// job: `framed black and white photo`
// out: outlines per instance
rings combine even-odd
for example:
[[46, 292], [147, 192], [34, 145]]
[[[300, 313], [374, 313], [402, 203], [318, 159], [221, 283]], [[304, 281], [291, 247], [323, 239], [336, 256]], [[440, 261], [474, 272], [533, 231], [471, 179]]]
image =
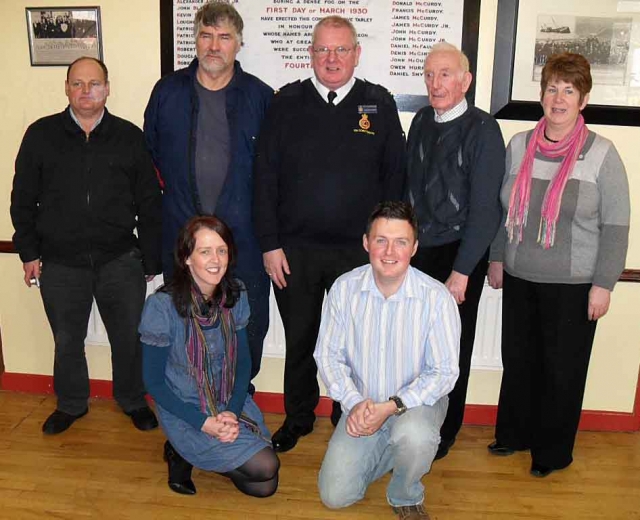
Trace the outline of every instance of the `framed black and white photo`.
[[495, 117], [504, 119], [537, 120], [543, 115], [539, 102], [541, 71], [550, 55], [561, 52], [580, 53], [590, 61], [593, 83], [589, 103], [584, 112], [587, 122], [598, 124], [640, 126], [640, 0], [568, 0], [562, 3], [552, 0], [541, 0], [534, 3], [516, 0], [499, 0], [496, 35], [491, 112]]
[[25, 8], [29, 43], [31, 66], [67, 66], [79, 57], [88, 56], [102, 60], [102, 40], [100, 14], [100, 7], [72, 7], [29, 7]]

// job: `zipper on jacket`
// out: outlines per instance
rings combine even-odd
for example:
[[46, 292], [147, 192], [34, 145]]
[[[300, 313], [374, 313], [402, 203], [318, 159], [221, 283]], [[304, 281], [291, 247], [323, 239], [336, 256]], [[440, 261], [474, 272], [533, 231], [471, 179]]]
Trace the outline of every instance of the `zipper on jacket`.
[[[89, 246], [88, 251], [89, 261], [92, 268], [93, 268], [92, 248], [92, 244], [90, 238], [89, 241]], [[91, 194], [90, 187], [88, 187], [87, 190], [87, 207], [89, 213], [90, 211], [90, 204]]]
[[[91, 167], [85, 172], [87, 175], [86, 182], [87, 180], [87, 188], [86, 201], [88, 214], [92, 213], [91, 212], [91, 186], [89, 176], [90, 171]], [[91, 239], [88, 239], [88, 256], [91, 268], [93, 268], [94, 264], [92, 256], [92, 244]], [[89, 137], [91, 136], [87, 135], [84, 146], [88, 156]]]

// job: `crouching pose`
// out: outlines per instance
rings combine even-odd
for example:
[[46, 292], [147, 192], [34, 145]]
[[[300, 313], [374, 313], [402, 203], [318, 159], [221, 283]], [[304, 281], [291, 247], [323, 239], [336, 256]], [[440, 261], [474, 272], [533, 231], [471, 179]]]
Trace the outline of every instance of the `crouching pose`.
[[267, 497], [275, 493], [278, 483], [279, 461], [271, 446], [270, 436], [260, 411], [248, 393], [251, 363], [245, 327], [249, 318], [247, 295], [242, 283], [229, 274], [235, 260], [235, 247], [229, 227], [216, 217], [202, 216], [191, 219], [179, 233], [175, 254], [174, 278], [146, 301], [140, 328], [143, 351], [144, 380], [148, 391], [155, 400], [162, 428], [168, 439], [163, 448], [169, 471], [169, 487], [177, 493], [194, 494], [196, 490], [191, 477], [192, 466], [222, 474], [230, 479], [239, 490], [252, 496]]
[[325, 505], [332, 508], [345, 507], [363, 498], [369, 484], [392, 470], [393, 474], [387, 488], [387, 499], [400, 519], [429, 519], [423, 507], [424, 489], [420, 479], [429, 471], [440, 441], [440, 428], [446, 416], [449, 393], [457, 380], [460, 333], [460, 319], [455, 301], [444, 285], [410, 266], [410, 260], [417, 250], [417, 222], [411, 206], [401, 202], [386, 202], [378, 205], [370, 217], [363, 243], [371, 262], [344, 274], [333, 284], [323, 311], [320, 332], [314, 356], [330, 397], [339, 402], [347, 413], [342, 416], [331, 439], [319, 475], [320, 496]]

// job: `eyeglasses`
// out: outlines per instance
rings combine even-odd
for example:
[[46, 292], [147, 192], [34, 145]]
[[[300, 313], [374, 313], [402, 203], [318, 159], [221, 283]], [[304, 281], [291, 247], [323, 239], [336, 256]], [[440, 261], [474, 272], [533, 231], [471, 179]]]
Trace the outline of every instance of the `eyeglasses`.
[[340, 46], [334, 49], [330, 49], [327, 47], [321, 46], [323, 47], [314, 47], [313, 50], [314, 54], [320, 57], [328, 57], [331, 52], [336, 52], [335, 53], [339, 58], [343, 58], [347, 56], [353, 49]]

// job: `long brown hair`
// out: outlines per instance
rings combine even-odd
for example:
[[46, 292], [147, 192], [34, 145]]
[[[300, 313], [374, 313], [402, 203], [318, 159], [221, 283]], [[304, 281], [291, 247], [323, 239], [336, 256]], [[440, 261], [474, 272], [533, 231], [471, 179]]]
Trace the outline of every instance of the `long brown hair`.
[[186, 262], [193, 252], [196, 244], [195, 234], [202, 229], [208, 229], [217, 233], [228, 247], [228, 264], [227, 269], [220, 282], [214, 291], [211, 303], [218, 306], [224, 300], [224, 307], [232, 308], [238, 300], [240, 295], [241, 286], [238, 281], [232, 277], [231, 272], [236, 260], [237, 253], [232, 233], [228, 226], [220, 219], [214, 216], [197, 216], [190, 219], [179, 232], [174, 252], [174, 272], [172, 280], [159, 290], [171, 293], [173, 302], [179, 314], [184, 317], [188, 316], [188, 311], [191, 301], [191, 288], [195, 284], [189, 267]]

